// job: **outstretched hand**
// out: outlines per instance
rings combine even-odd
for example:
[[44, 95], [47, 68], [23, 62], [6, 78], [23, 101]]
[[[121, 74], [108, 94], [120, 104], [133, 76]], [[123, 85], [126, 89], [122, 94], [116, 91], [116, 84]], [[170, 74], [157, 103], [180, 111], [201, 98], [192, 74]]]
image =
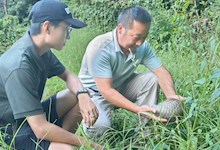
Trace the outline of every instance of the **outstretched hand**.
[[78, 100], [80, 111], [82, 115], [84, 123], [85, 123], [89, 126], [87, 127], [93, 126], [97, 119], [98, 119], [99, 113], [97, 108], [93, 102], [90, 98], [88, 94], [84, 93], [86, 94], [80, 94], [78, 97], [79, 100]]
[[147, 105], [143, 105], [139, 107], [141, 107], [141, 108], [139, 112], [140, 115], [149, 119], [151, 119], [161, 122], [167, 122], [168, 120], [164, 118], [161, 118], [157, 116], [156, 116], [155, 112], [156, 114], [156, 109], [148, 106]]

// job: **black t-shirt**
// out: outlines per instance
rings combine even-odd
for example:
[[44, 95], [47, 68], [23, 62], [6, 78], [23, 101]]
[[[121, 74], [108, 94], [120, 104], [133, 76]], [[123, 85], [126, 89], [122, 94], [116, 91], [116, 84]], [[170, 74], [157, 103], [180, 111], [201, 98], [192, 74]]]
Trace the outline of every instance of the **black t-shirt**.
[[44, 113], [40, 101], [41, 100], [44, 88], [47, 78], [58, 75], [62, 74], [65, 70], [65, 68], [60, 62], [54, 54], [50, 50], [41, 56], [38, 55], [37, 50], [30, 37], [28, 32], [20, 39], [7, 51], [0, 57], [0, 121], [5, 123], [14, 122], [15, 119], [25, 118], [25, 117]]

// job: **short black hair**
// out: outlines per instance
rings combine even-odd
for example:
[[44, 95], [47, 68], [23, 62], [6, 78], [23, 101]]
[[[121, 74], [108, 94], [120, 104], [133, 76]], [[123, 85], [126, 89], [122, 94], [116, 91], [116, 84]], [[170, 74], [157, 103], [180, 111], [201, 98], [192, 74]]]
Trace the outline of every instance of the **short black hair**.
[[[30, 33], [30, 35], [38, 35], [40, 32], [41, 25], [44, 23], [32, 23], [29, 29]], [[51, 24], [56, 27], [60, 24], [61, 21], [50, 21]]]
[[131, 6], [133, 7], [129, 7], [122, 10], [118, 17], [118, 21], [117, 24], [120, 24], [121, 23], [124, 27], [129, 28], [131, 28], [133, 24], [133, 21], [137, 21], [145, 24], [151, 24], [152, 18], [150, 14], [149, 14], [147, 10], [146, 11], [143, 7], [137, 6]]

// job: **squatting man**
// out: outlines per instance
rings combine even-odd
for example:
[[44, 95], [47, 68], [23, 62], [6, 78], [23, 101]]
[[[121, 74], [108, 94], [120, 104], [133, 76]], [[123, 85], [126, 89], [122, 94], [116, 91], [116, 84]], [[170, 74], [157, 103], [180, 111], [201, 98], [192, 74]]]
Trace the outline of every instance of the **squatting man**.
[[[174, 84], [171, 75], [154, 53], [148, 42], [145, 41], [148, 35], [152, 19], [149, 13], [143, 8], [138, 6], [125, 8], [118, 17], [117, 27], [112, 31], [95, 37], [88, 45], [82, 61], [79, 77], [84, 87], [88, 89], [92, 99], [99, 111], [99, 116], [93, 127], [88, 127], [84, 122], [83, 127], [85, 132], [89, 137], [102, 135], [111, 125], [111, 119], [110, 112], [114, 110], [114, 108], [122, 108], [130, 111], [134, 113], [147, 112], [152, 113], [151, 119], [156, 119], [165, 123], [168, 119], [159, 117], [155, 115], [156, 109], [152, 107], [157, 103], [159, 86], [162, 89], [167, 99], [183, 100], [184, 97], [177, 95], [174, 88]], [[148, 68], [152, 72], [135, 73], [136, 67], [141, 64]], [[143, 124], [147, 122], [146, 116], [143, 116], [142, 120]]]

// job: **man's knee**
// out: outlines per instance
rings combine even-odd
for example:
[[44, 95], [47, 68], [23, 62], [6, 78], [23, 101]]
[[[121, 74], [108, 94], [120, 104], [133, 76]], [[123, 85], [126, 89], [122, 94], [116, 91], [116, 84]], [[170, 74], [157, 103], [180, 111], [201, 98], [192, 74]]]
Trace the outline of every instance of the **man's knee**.
[[84, 122], [83, 125], [83, 129], [86, 135], [90, 138], [100, 136], [108, 129], [111, 127], [111, 122], [109, 118], [107, 117], [105, 118], [98, 118], [98, 120], [96, 122], [92, 127], [88, 128], [88, 127]]
[[[68, 113], [71, 109], [75, 108], [79, 109], [76, 107], [78, 104], [77, 99], [75, 95], [68, 90], [70, 89], [65, 89], [65, 90], [58, 92], [56, 96], [56, 107], [57, 113], [59, 117], [62, 117]], [[80, 110], [76, 110], [77, 113]]]
[[57, 100], [58, 100], [65, 101], [63, 100], [72, 102], [74, 101], [75, 103], [77, 100], [76, 95], [75, 95], [68, 89], [64, 89], [66, 90], [63, 90], [57, 93], [57, 97], [56, 95]]
[[147, 73], [147, 77], [150, 82], [154, 84], [158, 84], [158, 79], [156, 75], [154, 73], [150, 72], [151, 73]]

